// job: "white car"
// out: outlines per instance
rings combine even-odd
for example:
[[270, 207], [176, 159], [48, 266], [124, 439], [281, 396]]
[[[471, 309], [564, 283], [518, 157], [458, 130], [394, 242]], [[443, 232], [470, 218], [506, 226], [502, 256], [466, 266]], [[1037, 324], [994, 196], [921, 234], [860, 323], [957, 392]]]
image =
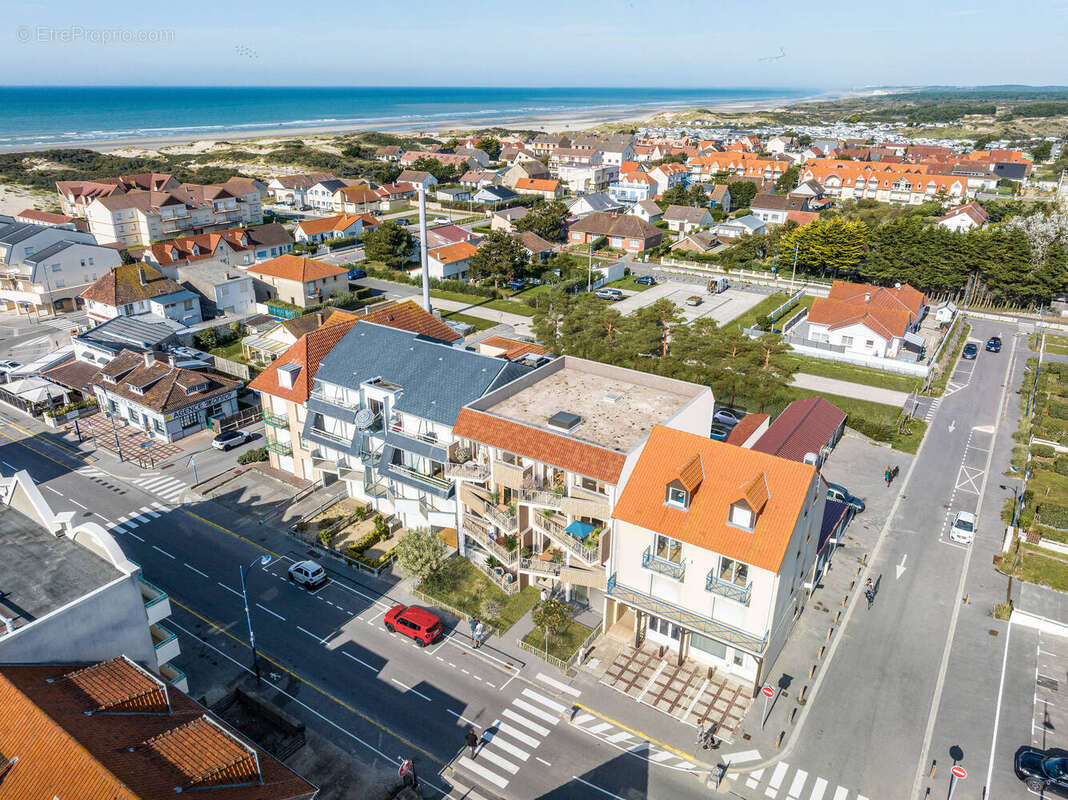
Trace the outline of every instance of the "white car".
[[328, 579], [327, 575], [321, 565], [314, 561], [306, 560], [293, 564], [288, 570], [288, 575], [290, 579], [298, 584], [310, 587], [314, 589], [319, 587], [326, 583]]
[[975, 530], [976, 516], [972, 513], [960, 511], [956, 514], [950, 532], [950, 539], [955, 542], [962, 544], [971, 544], [974, 538]]

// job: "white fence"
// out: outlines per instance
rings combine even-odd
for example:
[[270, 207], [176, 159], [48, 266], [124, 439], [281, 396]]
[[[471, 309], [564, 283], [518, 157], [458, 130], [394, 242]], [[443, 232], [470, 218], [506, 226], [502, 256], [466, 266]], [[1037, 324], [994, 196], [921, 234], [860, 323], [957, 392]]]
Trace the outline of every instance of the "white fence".
[[926, 377], [930, 371], [930, 367], [926, 365], [890, 359], [831, 351], [790, 342], [791, 349], [800, 354], [826, 360], [848, 363], [856, 365], [875, 368], [883, 371], [892, 372], [919, 377]]

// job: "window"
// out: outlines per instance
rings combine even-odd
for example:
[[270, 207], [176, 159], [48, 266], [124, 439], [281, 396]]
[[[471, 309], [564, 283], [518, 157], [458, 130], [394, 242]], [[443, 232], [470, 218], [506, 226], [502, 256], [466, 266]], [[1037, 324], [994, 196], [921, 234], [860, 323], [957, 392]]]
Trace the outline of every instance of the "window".
[[62, 269], [61, 265], [57, 263], [58, 264], [52, 264], [51, 267], [51, 271], [54, 272], [58, 272]]
[[576, 485], [588, 491], [606, 495], [606, 489], [603, 483], [591, 478], [580, 475], [576, 481]]
[[675, 640], [680, 639], [680, 629], [668, 621], [655, 616], [650, 615], [648, 627], [650, 630]]
[[754, 516], [751, 508], [741, 502], [733, 504], [730, 508], [729, 522], [733, 525], [750, 530], [754, 527]]
[[697, 633], [690, 633], [690, 646], [723, 660], [726, 660], [727, 649], [725, 644]]
[[667, 487], [667, 503], [684, 509], [688, 507], [688, 493], [683, 489], [672, 486]]
[[844, 346], [852, 346], [853, 342], [853, 336], [841, 336], [841, 344]]
[[739, 667], [743, 667], [745, 662], [745, 656], [741, 651], [735, 650], [733, 653], [733, 664]]
[[191, 310], [193, 305], [192, 300], [185, 300], [184, 303], [184, 310], [188, 311]]
[[88, 260], [88, 264], [91, 266], [94, 265], [94, 261], [93, 257], [90, 257], [86, 260]]
[[874, 340], [870, 339], [866, 340], [866, 347], [869, 348], [873, 348], [875, 344]]
[[656, 558], [678, 564], [681, 564], [681, 542], [666, 536], [658, 534], [655, 541], [655, 554]]
[[721, 557], [718, 578], [722, 581], [743, 587], [748, 585], [748, 565], [726, 557]]

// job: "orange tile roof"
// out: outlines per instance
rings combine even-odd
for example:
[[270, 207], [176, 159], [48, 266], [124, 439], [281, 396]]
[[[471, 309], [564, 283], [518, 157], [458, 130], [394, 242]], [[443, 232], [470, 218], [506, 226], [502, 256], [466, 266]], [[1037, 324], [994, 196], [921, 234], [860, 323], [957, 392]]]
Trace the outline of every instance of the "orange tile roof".
[[437, 317], [427, 312], [416, 302], [411, 299], [377, 309], [359, 317], [359, 321], [370, 322], [408, 331], [449, 343], [457, 341], [462, 337]]
[[[296, 226], [307, 235], [312, 235], [336, 230], [343, 231], [362, 220], [363, 215], [349, 215], [343, 214], [322, 218], [303, 220]], [[354, 188], [364, 188], [362, 187], [350, 187]]]
[[448, 264], [462, 261], [471, 257], [477, 252], [478, 248], [469, 242], [465, 241], [461, 241], [456, 243], [433, 249], [428, 252], [428, 256], [443, 264]]
[[516, 360], [528, 354], [545, 355], [549, 354], [549, 350], [536, 344], [499, 336], [489, 336], [478, 344], [503, 350], [502, 357], [512, 360]]
[[[343, 315], [338, 311], [321, 327], [304, 335], [249, 383], [250, 389], [301, 404], [305, 402], [310, 395], [314, 375], [323, 359], [330, 351], [351, 329], [357, 320], [350, 315]], [[294, 379], [292, 389], [283, 387], [278, 381], [278, 370], [282, 365], [297, 364], [301, 367]]]
[[515, 188], [518, 191], [522, 189], [541, 192], [556, 192], [559, 186], [559, 181], [550, 179], [528, 178], [521, 178], [517, 180]]
[[378, 203], [381, 199], [380, 195], [376, 191], [365, 185], [341, 187], [337, 193], [340, 193], [344, 201], [355, 203]]
[[65, 677], [84, 694], [93, 711], [113, 713], [166, 713], [169, 707], [166, 689], [158, 682], [135, 669], [124, 658], [115, 658], [110, 660], [98, 663], [69, 674]]
[[834, 281], [828, 296], [831, 299], [854, 303], [907, 311], [911, 313], [914, 317], [918, 317], [927, 299], [924, 294], [907, 284], [896, 287], [885, 287], [841, 281]]
[[[779, 458], [670, 428], [655, 425], [613, 511], [613, 518], [638, 526], [773, 572], [779, 571], [798, 520], [802, 515], [816, 474], [815, 466]], [[679, 457], [700, 455], [705, 476], [699, 487], [692, 492], [688, 510], [676, 508], [665, 504], [665, 486], [676, 478]], [[729, 507], [744, 494], [749, 502], [760, 506], [752, 532], [728, 524]]]
[[816, 298], [813, 302], [807, 318], [809, 322], [827, 326], [832, 330], [854, 324], [861, 324], [887, 339], [904, 336], [911, 318], [907, 311], [869, 305], [860, 305], [830, 298]]
[[347, 274], [347, 270], [322, 262], [290, 254], [286, 254], [254, 266], [248, 268], [247, 273], [262, 275], [301, 282], [301, 283], [341, 274]]
[[766, 421], [770, 419], [770, 414], [746, 414], [731, 430], [725, 442], [733, 445], [742, 446], [757, 429]]
[[677, 472], [676, 478], [688, 492], [692, 492], [696, 490], [704, 478], [702, 462], [699, 454], [694, 454], [691, 458], [680, 467]]
[[787, 221], [791, 220], [797, 223], [799, 227], [803, 227], [819, 219], [819, 212], [791, 210], [787, 211]]
[[626, 458], [625, 454], [498, 417], [468, 408], [463, 408], [453, 427], [454, 435], [499, 448], [612, 484], [618, 483]]

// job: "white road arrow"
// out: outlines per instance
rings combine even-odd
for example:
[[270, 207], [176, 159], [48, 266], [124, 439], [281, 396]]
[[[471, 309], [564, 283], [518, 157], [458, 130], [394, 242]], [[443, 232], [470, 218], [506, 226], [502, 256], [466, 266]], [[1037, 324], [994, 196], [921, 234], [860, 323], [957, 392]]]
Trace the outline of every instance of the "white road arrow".
[[901, 564], [895, 566], [896, 574], [896, 578], [900, 579], [902, 575], [905, 570], [905, 565], [907, 557], [907, 554], [903, 554]]
[[952, 420], [948, 427], [948, 430], [951, 434], [955, 429], [956, 425], [955, 424], [955, 420]]

